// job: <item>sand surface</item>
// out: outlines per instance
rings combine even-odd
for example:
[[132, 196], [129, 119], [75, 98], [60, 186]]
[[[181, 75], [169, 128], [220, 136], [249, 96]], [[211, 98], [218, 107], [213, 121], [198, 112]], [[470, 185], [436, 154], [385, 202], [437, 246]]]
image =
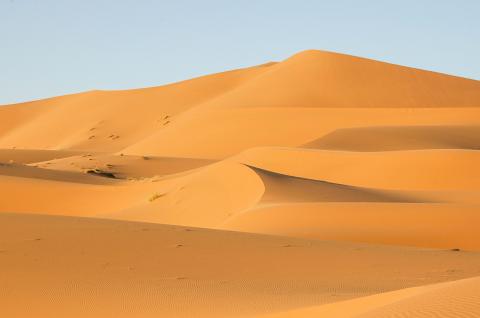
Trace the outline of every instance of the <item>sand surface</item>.
[[165, 86], [122, 91], [93, 91], [0, 107], [0, 316], [13, 317], [480, 317], [480, 85], [478, 81], [324, 51], [303, 51], [283, 61], [205, 76]]

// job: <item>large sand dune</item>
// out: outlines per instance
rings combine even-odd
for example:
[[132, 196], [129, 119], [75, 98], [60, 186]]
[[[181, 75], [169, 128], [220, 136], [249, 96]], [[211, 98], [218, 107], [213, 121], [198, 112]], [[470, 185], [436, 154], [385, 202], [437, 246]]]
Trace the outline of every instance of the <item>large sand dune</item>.
[[329, 52], [307, 50], [280, 62], [209, 75], [165, 86], [122, 91], [93, 91], [0, 107], [0, 315], [7, 317], [462, 317], [479, 317], [480, 235], [480, 85], [478, 81]]

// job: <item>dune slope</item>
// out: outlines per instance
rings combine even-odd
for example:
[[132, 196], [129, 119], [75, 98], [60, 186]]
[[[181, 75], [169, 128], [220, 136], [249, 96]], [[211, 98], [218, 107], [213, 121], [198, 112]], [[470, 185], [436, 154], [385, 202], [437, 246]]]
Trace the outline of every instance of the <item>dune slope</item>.
[[381, 126], [379, 127], [364, 127], [340, 129], [318, 139], [305, 144], [303, 147], [307, 148], [337, 150], [352, 151], [375, 151], [429, 149], [480, 149], [480, 126]]

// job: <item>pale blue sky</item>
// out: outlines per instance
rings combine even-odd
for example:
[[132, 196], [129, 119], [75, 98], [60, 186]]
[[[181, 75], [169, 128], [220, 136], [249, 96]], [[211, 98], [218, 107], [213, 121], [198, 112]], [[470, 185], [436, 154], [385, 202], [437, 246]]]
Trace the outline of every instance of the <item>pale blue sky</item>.
[[241, 1], [187, 0], [0, 0], [0, 104], [17, 102], [94, 89], [120, 89], [159, 85], [210, 73], [283, 59], [303, 49], [322, 49], [367, 57], [476, 79], [480, 79], [480, 0], [446, 0], [350, 1], [344, 0], [316, 1], [248, 0]]

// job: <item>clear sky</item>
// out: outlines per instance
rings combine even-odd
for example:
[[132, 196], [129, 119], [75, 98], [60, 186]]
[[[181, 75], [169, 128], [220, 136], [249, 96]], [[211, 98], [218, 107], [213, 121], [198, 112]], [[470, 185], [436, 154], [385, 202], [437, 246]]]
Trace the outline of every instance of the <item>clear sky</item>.
[[350, 54], [477, 79], [480, 79], [480, 0], [381, 0], [332, 0], [326, 1], [316, 0], [243, 0], [190, 0], [0, 0], [0, 104], [17, 102], [94, 89], [120, 89], [159, 85], [210, 73], [284, 59], [296, 52], [307, 49], [322, 49]]

